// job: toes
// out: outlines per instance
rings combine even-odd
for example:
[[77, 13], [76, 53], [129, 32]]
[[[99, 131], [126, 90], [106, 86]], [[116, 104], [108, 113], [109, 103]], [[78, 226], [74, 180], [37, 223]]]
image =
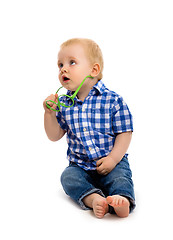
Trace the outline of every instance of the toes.
[[95, 216], [99, 218], [103, 218], [105, 214], [104, 210], [102, 209], [96, 209], [95, 212]]
[[118, 206], [119, 204], [119, 200], [120, 199], [116, 198], [114, 200], [114, 205]]
[[118, 199], [117, 202], [118, 203], [115, 205], [120, 206], [122, 205], [122, 199]]
[[108, 204], [111, 205], [113, 201], [111, 196], [108, 196], [106, 199]]
[[103, 207], [101, 206], [97, 206], [96, 210], [97, 208], [97, 211], [103, 211]]
[[99, 218], [103, 218], [104, 216], [108, 211], [108, 205], [106, 201], [106, 200], [101, 199], [101, 201], [99, 198], [99, 200], [92, 202], [94, 203], [93, 205], [93, 209], [95, 216]]
[[118, 203], [119, 199], [111, 196], [108, 196], [107, 198], [107, 202], [110, 206], [114, 206], [113, 207], [118, 205]]
[[104, 215], [104, 211], [102, 210], [98, 210], [100, 211], [96, 211], [96, 214], [100, 215]]
[[109, 196], [106, 198], [107, 202], [110, 206], [116, 207], [120, 207], [126, 204], [126, 200], [122, 197], [118, 195], [113, 195], [115, 196]]
[[[128, 200], [129, 199], [127, 199], [124, 197], [117, 195], [113, 195], [112, 198], [112, 200], [111, 204], [108, 205], [111, 205], [114, 209], [114, 210], [119, 217], [127, 217], [129, 214], [129, 204], [130, 204]], [[110, 199], [111, 198], [107, 199], [110, 200]]]

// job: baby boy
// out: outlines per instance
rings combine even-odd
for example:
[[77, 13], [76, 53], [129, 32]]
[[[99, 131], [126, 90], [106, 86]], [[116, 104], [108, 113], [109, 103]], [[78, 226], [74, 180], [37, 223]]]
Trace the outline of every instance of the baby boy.
[[[103, 218], [106, 213], [113, 213], [120, 217], [127, 217], [131, 211], [135, 208], [135, 199], [132, 175], [129, 164], [127, 150], [131, 140], [133, 128], [132, 116], [127, 105], [121, 96], [107, 88], [102, 81], [103, 59], [101, 51], [98, 45], [93, 40], [76, 38], [67, 41], [62, 44], [58, 56], [59, 79], [62, 86], [68, 90], [67, 94], [71, 97], [86, 76], [91, 76], [86, 79], [74, 100], [74, 105], [68, 108], [63, 106], [56, 112], [46, 107], [46, 101], [51, 100], [57, 103], [58, 94], [53, 94], [46, 98], [43, 104], [45, 110], [44, 119], [45, 130], [48, 137], [51, 141], [58, 141], [66, 134], [68, 146], [67, 157], [69, 161], [69, 165], [62, 174], [61, 181], [64, 191], [76, 202], [84, 209], [92, 209], [96, 217]], [[66, 105], [70, 105], [70, 99], [66, 96], [61, 96], [59, 101]], [[49, 102], [50, 107], [58, 110], [56, 104]]]

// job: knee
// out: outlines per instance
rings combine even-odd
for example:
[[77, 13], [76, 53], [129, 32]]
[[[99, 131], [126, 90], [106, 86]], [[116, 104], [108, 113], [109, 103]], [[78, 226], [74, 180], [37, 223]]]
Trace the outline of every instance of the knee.
[[72, 191], [78, 184], [79, 180], [78, 173], [77, 169], [74, 167], [67, 167], [63, 172], [60, 179], [61, 181], [61, 183], [66, 193], [67, 192]]
[[71, 175], [70, 170], [71, 169], [67, 168], [62, 172], [61, 177], [62, 178], [60, 178], [62, 186], [65, 187], [67, 185], [69, 185], [67, 184], [71, 182]]

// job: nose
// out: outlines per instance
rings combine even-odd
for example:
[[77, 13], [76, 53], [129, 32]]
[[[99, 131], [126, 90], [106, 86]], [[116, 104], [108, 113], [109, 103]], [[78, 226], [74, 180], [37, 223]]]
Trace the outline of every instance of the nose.
[[62, 67], [61, 69], [61, 73], [67, 73], [68, 71], [66, 67]]

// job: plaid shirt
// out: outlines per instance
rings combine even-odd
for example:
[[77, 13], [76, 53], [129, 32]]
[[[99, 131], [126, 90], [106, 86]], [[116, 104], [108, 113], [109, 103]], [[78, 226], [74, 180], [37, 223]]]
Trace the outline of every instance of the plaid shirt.
[[[63, 130], [64, 129], [67, 133], [67, 138], [68, 146], [67, 157], [70, 162], [74, 162], [82, 168], [86, 170], [96, 170], [96, 161], [101, 158], [107, 156], [111, 151], [114, 145], [115, 139], [118, 133], [133, 131], [132, 116], [126, 104], [123, 99], [119, 95], [114, 92], [107, 89], [101, 80], [91, 89], [89, 94], [83, 102], [76, 97], [73, 107], [67, 108], [62, 106], [60, 111], [56, 113], [57, 120]], [[66, 96], [62, 96], [59, 100], [67, 105], [70, 105], [69, 100]], [[68, 91], [67, 94], [72, 95], [72, 91]]]

